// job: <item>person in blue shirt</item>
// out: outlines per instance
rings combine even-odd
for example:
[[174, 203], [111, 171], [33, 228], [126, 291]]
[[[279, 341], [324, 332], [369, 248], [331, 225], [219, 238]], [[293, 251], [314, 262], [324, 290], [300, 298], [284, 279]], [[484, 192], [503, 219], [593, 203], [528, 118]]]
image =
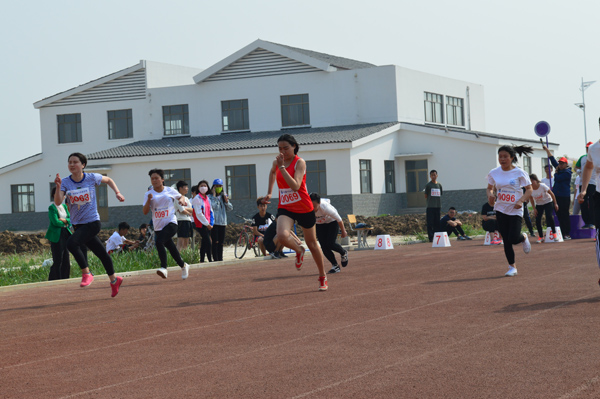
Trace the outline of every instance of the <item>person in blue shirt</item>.
[[562, 157], [557, 161], [548, 148], [544, 144], [543, 148], [546, 152], [551, 163], [555, 167], [556, 171], [554, 175], [552, 190], [556, 198], [559, 209], [556, 213], [564, 240], [570, 240], [570, 219], [569, 214], [571, 194], [571, 189], [572, 169], [569, 167], [568, 158]]
[[465, 234], [462, 228], [462, 222], [456, 220], [456, 210], [454, 207], [450, 207], [447, 215], [441, 218], [440, 225], [441, 231], [446, 231], [449, 237], [453, 233], [456, 235], [458, 240], [471, 240], [471, 238]]

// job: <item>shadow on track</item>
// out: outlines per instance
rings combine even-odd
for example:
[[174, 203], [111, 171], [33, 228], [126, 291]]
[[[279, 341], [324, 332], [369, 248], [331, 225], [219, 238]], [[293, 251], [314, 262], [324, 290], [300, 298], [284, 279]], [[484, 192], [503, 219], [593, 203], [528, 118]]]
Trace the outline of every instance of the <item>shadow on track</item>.
[[600, 296], [598, 297], [590, 298], [578, 300], [570, 301], [558, 301], [538, 303], [534, 304], [520, 303], [508, 305], [501, 309], [494, 312], [495, 313], [509, 313], [523, 311], [537, 311], [544, 310], [566, 306], [571, 306], [580, 304], [584, 303], [595, 304], [600, 303]]
[[431, 285], [436, 284], [453, 283], [457, 283], [472, 282], [490, 280], [503, 279], [508, 277], [502, 276], [493, 276], [491, 277], [474, 278], [466, 279], [446, 280], [425, 282], [422, 284]]

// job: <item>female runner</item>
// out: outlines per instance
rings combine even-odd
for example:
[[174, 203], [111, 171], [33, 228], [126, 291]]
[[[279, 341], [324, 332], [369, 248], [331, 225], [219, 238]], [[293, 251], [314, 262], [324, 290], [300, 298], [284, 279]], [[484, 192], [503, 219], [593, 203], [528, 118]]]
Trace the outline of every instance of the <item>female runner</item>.
[[68, 168], [71, 176], [61, 179], [57, 172], [55, 180], [56, 190], [53, 201], [58, 207], [62, 204], [65, 194], [68, 199], [68, 205], [74, 232], [67, 241], [67, 248], [73, 255], [81, 269], [82, 275], [81, 287], [89, 286], [93, 282], [94, 278], [88, 267], [87, 252], [88, 248], [100, 259], [109, 277], [112, 291], [111, 296], [114, 297], [118, 294], [123, 278], [115, 275], [113, 263], [102, 242], [97, 236], [101, 228], [100, 218], [97, 210], [95, 186], [105, 183], [116, 193], [116, 197], [120, 202], [124, 202], [124, 197], [119, 191], [116, 184], [111, 178], [95, 173], [83, 173], [87, 163], [87, 158], [82, 153], [71, 153], [68, 158]]
[[152, 209], [152, 218], [155, 234], [155, 243], [160, 261], [160, 267], [157, 271], [158, 275], [166, 279], [168, 276], [166, 247], [175, 261], [182, 268], [182, 279], [187, 279], [189, 271], [189, 265], [183, 261], [178, 250], [173, 242], [172, 238], [177, 232], [177, 220], [174, 202], [175, 199], [184, 207], [186, 203], [184, 197], [176, 190], [171, 187], [164, 187], [164, 171], [160, 169], [153, 169], [148, 172], [151, 179], [152, 188], [146, 192], [144, 200], [143, 210], [144, 216]]
[[284, 134], [278, 138], [279, 153], [273, 162], [269, 177], [268, 193], [263, 199], [263, 203], [270, 203], [273, 188], [276, 180], [279, 188], [279, 201], [277, 217], [277, 237], [283, 245], [294, 250], [296, 254], [296, 269], [301, 270], [305, 250], [290, 235], [295, 220], [302, 228], [305, 241], [311, 252], [319, 270], [319, 291], [325, 291], [328, 287], [323, 261], [323, 255], [317, 243], [315, 224], [316, 218], [313, 205], [306, 188], [306, 162], [298, 156], [299, 145], [292, 135]]
[[[523, 209], [523, 204], [527, 205], [532, 193], [532, 188], [530, 179], [526, 172], [514, 165], [517, 160], [517, 155], [530, 154], [534, 151], [530, 146], [514, 146], [504, 145], [499, 148], [498, 155], [500, 166], [490, 171], [487, 177], [488, 182], [487, 191], [488, 201], [490, 205], [494, 206], [499, 231], [504, 241], [504, 251], [509, 264], [509, 268], [505, 275], [511, 277], [517, 275], [513, 245], [522, 243], [525, 254], [530, 252], [531, 246], [526, 234], [521, 232]], [[494, 197], [494, 189], [498, 191]], [[523, 186], [526, 192], [521, 191]]]

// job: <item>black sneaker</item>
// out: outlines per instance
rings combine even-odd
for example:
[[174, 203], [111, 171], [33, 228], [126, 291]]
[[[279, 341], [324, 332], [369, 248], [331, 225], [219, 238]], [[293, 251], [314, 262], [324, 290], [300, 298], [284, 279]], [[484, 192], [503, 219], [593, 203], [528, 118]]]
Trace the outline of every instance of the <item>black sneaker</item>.
[[288, 256], [283, 253], [283, 251], [279, 251], [278, 254], [280, 258], [287, 258]]
[[328, 274], [333, 274], [341, 272], [340, 267], [338, 265], [334, 265], [328, 272]]
[[348, 263], [348, 251], [346, 250], [344, 254], [341, 257], [341, 263], [342, 267], [346, 267]]
[[280, 259], [280, 257], [278, 253], [279, 252], [275, 252], [270, 254], [272, 259]]

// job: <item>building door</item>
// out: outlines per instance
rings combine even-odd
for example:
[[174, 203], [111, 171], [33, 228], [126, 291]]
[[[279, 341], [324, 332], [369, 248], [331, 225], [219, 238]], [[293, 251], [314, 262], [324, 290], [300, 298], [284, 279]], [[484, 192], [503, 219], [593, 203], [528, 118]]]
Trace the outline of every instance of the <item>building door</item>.
[[97, 207], [101, 222], [107, 222], [109, 217], [108, 204], [108, 185], [104, 183], [96, 187], [96, 195]]
[[407, 207], [411, 208], [420, 207], [426, 207], [426, 201], [424, 195], [424, 189], [429, 180], [428, 177], [428, 169], [427, 160], [405, 160], [407, 196]]

